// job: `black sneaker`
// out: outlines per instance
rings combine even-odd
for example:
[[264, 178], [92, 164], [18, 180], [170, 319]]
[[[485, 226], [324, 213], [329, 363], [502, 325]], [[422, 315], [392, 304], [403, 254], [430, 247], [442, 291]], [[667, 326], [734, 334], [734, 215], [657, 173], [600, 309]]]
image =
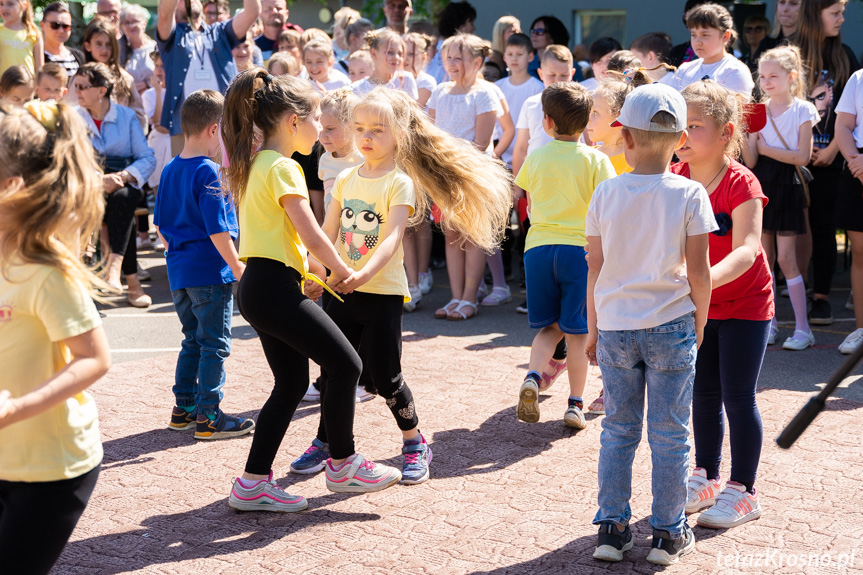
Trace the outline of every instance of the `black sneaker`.
[[523, 314], [527, 314], [528, 312], [527, 303], [526, 299], [525, 301], [518, 305], [516, 308], [517, 313]]
[[694, 534], [688, 524], [684, 523], [684, 531], [682, 535], [673, 539], [668, 531], [654, 529], [652, 546], [651, 550], [647, 556], [647, 561], [654, 564], [667, 566], [676, 563], [680, 557], [689, 553], [694, 550], [695, 544], [695, 539]]
[[221, 411], [219, 411], [215, 418], [211, 420], [204, 414], [198, 414], [196, 424], [195, 439], [210, 440], [241, 436], [247, 434], [253, 429], [255, 424], [252, 419], [244, 419], [229, 415]]
[[831, 325], [833, 322], [832, 310], [829, 301], [821, 299], [814, 299], [812, 302], [812, 306], [809, 315], [809, 323], [815, 325]]
[[187, 412], [183, 407], [175, 406], [172, 411], [171, 418], [169, 425], [169, 429], [176, 430], [185, 430], [196, 426], [196, 409], [192, 409], [192, 412]]
[[629, 551], [633, 546], [633, 538], [628, 524], [622, 532], [612, 523], [602, 523], [599, 529], [596, 548], [593, 554], [593, 558], [598, 560], [612, 562], [618, 562], [622, 560], [624, 552]]

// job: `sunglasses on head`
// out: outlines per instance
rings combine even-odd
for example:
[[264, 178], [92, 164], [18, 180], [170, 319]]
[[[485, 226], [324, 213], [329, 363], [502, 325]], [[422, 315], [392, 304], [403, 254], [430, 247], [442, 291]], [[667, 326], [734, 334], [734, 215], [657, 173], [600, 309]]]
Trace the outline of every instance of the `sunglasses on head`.
[[72, 26], [71, 24], [66, 24], [60, 23], [56, 21], [45, 21], [53, 30], [61, 30], [67, 31], [71, 30]]
[[543, 28], [533, 28], [529, 31], [530, 35], [534, 35], [543, 36], [547, 33], [547, 30]]

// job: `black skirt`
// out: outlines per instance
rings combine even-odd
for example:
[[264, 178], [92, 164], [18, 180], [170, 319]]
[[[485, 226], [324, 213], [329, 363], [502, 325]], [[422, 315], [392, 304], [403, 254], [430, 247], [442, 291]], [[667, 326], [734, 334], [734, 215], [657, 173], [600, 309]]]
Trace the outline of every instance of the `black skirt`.
[[840, 177], [838, 189], [836, 209], [836, 226], [847, 231], [863, 232], [863, 184], [850, 173], [849, 169], [845, 166]]
[[800, 235], [805, 234], [807, 229], [805, 211], [807, 205], [804, 188], [798, 181], [795, 167], [791, 165], [761, 155], [753, 171], [759, 181], [763, 191], [770, 201], [764, 208], [762, 229], [766, 232], [789, 232]]

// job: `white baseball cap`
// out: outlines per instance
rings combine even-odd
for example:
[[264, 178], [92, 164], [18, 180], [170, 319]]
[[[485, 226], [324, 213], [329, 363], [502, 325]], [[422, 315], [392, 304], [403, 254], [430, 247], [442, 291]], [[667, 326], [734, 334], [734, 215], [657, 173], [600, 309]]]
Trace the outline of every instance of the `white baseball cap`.
[[[676, 90], [670, 86], [658, 83], [639, 86], [627, 95], [618, 118], [610, 126], [615, 127], [627, 127], [644, 131], [673, 133], [682, 132], [686, 129], [687, 106], [683, 96]], [[659, 125], [651, 121], [658, 112], [666, 112], [672, 115], [676, 121], [671, 126]]]

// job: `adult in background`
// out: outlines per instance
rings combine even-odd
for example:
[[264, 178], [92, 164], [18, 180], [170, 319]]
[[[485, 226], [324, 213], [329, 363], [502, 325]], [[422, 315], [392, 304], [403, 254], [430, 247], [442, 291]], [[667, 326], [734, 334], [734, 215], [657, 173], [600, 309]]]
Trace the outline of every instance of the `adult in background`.
[[230, 7], [227, 0], [208, 0], [203, 5], [204, 20], [206, 24], [211, 26], [219, 22], [224, 22], [230, 19]]
[[302, 28], [288, 22], [289, 15], [286, 0], [261, 0], [261, 21], [263, 25], [263, 33], [259, 36], [255, 38], [255, 43], [261, 51], [262, 57], [265, 63], [269, 59], [274, 52], [278, 51], [278, 39], [281, 33], [286, 30], [295, 30], [301, 33], [304, 32]]
[[813, 268], [813, 299], [809, 320], [812, 325], [830, 325], [833, 321], [832, 311], [828, 298], [831, 289], [837, 255], [835, 214], [838, 188], [844, 160], [839, 151], [838, 141], [834, 138], [836, 116], [835, 107], [851, 74], [860, 67], [852, 50], [841, 41], [840, 30], [844, 20], [845, 0], [804, 0], [801, 7], [799, 29], [793, 40], [800, 47], [805, 69], [809, 71], [809, 98], [818, 110], [822, 120], [813, 127], [814, 147], [810, 169], [815, 179], [809, 184], [810, 199], [809, 220], [811, 232], [811, 252], [808, 244], [798, 245], [798, 265], [805, 264], [800, 270], [808, 270], [808, 257], [811, 253]]
[[770, 24], [769, 20], [765, 17], [761, 15], [751, 15], [745, 20], [743, 28], [743, 34], [739, 43], [739, 49], [741, 53], [741, 61], [747, 64], [751, 71], [757, 71], [757, 59], [756, 55], [760, 55], [759, 51], [761, 44], [766, 37]]
[[478, 14], [474, 7], [466, 1], [449, 3], [440, 13], [437, 26], [440, 33], [436, 48], [436, 53], [428, 65], [426, 71], [440, 84], [446, 79], [447, 75], [441, 57], [441, 48], [445, 40], [460, 33], [470, 34], [476, 29], [474, 23]]
[[521, 28], [520, 21], [512, 15], [505, 15], [498, 19], [493, 27], [492, 36], [492, 53], [486, 61], [497, 65], [500, 69], [504, 71], [504, 76], [508, 75], [507, 67], [503, 58], [503, 54], [505, 50], [506, 42], [513, 34], [521, 33]]
[[799, 28], [800, 20], [801, 8], [803, 0], [778, 0], [776, 6], [773, 19], [774, 25], [771, 34], [763, 39], [760, 46], [753, 58], [756, 62], [761, 53], [765, 51], [787, 43], [794, 43], [794, 39]]
[[44, 8], [41, 26], [44, 44], [45, 62], [53, 62], [63, 67], [71, 80], [79, 66], [85, 64], [85, 58], [83, 52], [74, 48], [69, 48], [65, 44], [70, 38], [72, 27], [72, 18], [68, 7], [63, 2], [55, 2]]
[[[684, 63], [699, 59], [698, 58], [691, 46], [691, 43], [688, 39], [686, 42], [673, 46], [668, 55], [668, 62], [671, 66], [678, 67]], [[684, 6], [683, 19], [684, 26], [686, 26], [686, 15], [691, 9], [706, 3], [712, 2], [714, 0], [688, 0]], [[689, 35], [688, 27], [687, 29], [687, 35]]]
[[[569, 47], [570, 35], [564, 24], [554, 16], [548, 15], [538, 17], [534, 20], [529, 29], [529, 35], [532, 44], [536, 52], [535, 56], [528, 68], [529, 73], [536, 78], [539, 79], [538, 71], [541, 63], [542, 57], [546, 49], [550, 45], [560, 45]], [[580, 68], [576, 66], [576, 72], [575, 81], [581, 81]]]
[[407, 34], [408, 28], [408, 21], [413, 11], [411, 0], [384, 0], [383, 9], [386, 21], [386, 27], [401, 35]]
[[172, 155], [179, 155], [184, 143], [180, 120], [180, 110], [186, 96], [199, 89], [212, 89], [224, 94], [230, 82], [237, 74], [232, 52], [233, 48], [242, 43], [261, 10], [260, 0], [244, 0], [244, 8], [230, 20], [212, 25], [204, 25], [201, 0], [191, 0], [192, 14], [186, 15], [185, 3], [178, 0], [160, 0], [158, 7], [157, 36], [156, 40], [165, 70], [166, 80], [165, 100], [160, 124], [168, 129], [172, 137]]
[[350, 54], [365, 47], [365, 35], [374, 28], [374, 24], [369, 20], [365, 18], [360, 18], [346, 27], [346, 37], [348, 46], [348, 50]]
[[150, 87], [149, 83], [154, 71], [154, 63], [150, 55], [156, 47], [156, 42], [145, 33], [150, 17], [150, 12], [140, 5], [131, 4], [123, 8], [120, 15], [120, 26], [127, 44], [126, 59], [119, 62], [133, 78], [138, 91], [142, 93]]

